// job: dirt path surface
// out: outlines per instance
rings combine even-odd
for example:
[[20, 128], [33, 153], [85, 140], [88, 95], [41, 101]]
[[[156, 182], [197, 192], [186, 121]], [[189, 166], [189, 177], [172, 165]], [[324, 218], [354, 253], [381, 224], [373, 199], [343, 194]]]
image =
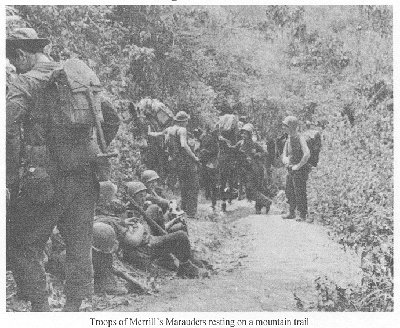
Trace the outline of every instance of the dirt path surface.
[[236, 202], [234, 210], [223, 219], [231, 228], [230, 238], [221, 242], [218, 251], [226, 263], [231, 263], [231, 266], [222, 265], [218, 273], [208, 278], [191, 280], [185, 279], [172, 279], [161, 285], [159, 292], [155, 295], [140, 296], [128, 305], [115, 308], [111, 311], [176, 312], [188, 312], [283, 311], [298, 311], [293, 293], [297, 294], [303, 299], [315, 299], [314, 290], [314, 280], [319, 276], [327, 276], [344, 285], [360, 282], [359, 259], [356, 255], [344, 252], [338, 244], [330, 239], [325, 228], [316, 224], [309, 224], [292, 220], [282, 220], [279, 215], [249, 215], [253, 210], [246, 201]]

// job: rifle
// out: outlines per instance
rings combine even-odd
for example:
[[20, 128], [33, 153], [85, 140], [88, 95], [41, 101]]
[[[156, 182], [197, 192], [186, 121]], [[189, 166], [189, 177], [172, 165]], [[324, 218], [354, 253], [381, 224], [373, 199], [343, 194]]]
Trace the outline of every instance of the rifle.
[[133, 206], [135, 208], [134, 209], [138, 210], [145, 220], [150, 227], [152, 229], [158, 233], [160, 235], [167, 235], [167, 232], [154, 221], [154, 220], [147, 216], [146, 212], [143, 209], [143, 208], [132, 199], [130, 199], [128, 205], [129, 207], [129, 204]]
[[118, 152], [114, 152], [108, 153], [107, 150], [107, 145], [105, 139], [104, 134], [99, 117], [97, 116], [96, 111], [94, 104], [93, 93], [91, 87], [87, 87], [86, 91], [87, 97], [89, 101], [89, 106], [94, 119], [98, 138], [100, 144], [99, 144], [101, 152], [100, 154], [97, 154], [97, 157], [114, 157], [118, 156]]
[[139, 282], [127, 272], [119, 267], [114, 266], [113, 264], [112, 271], [114, 275], [127, 281], [132, 288], [140, 292], [141, 293], [148, 293], [148, 288]]

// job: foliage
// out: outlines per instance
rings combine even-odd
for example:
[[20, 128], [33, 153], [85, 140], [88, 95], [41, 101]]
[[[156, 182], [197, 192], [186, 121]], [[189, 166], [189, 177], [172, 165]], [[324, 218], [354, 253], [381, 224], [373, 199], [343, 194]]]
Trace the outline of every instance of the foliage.
[[138, 103], [143, 97], [158, 99], [176, 112], [184, 108], [192, 115], [191, 127], [214, 125], [219, 110], [230, 107], [253, 122], [262, 138], [280, 136], [282, 118], [288, 114], [294, 114], [304, 121], [310, 121], [323, 130], [323, 146], [319, 165], [311, 175], [309, 186], [311, 215], [331, 228], [340, 243], [362, 254], [364, 277], [361, 286], [342, 291], [333, 283], [321, 279], [317, 286], [322, 297], [318, 310], [337, 311], [353, 310], [372, 311], [391, 311], [393, 307], [393, 107], [392, 8], [387, 6], [111, 6], [15, 6], [20, 16], [41, 35], [50, 37], [52, 44], [51, 55], [58, 60], [77, 55], [84, 59], [97, 73], [124, 122], [116, 139], [112, 144], [122, 155], [115, 160], [113, 178], [119, 183], [134, 177], [143, 169], [140, 160], [140, 139], [133, 135], [135, 122], [128, 123], [130, 102]]

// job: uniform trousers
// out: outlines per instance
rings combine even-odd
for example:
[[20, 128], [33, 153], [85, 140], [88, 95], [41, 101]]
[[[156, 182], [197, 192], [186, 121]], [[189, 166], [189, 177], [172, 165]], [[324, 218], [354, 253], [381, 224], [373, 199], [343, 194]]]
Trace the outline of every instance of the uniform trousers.
[[9, 214], [10, 234], [7, 246], [13, 275], [18, 287], [25, 299], [38, 301], [47, 299], [46, 277], [43, 262], [43, 250], [56, 224], [64, 239], [66, 246], [66, 282], [64, 291], [67, 298], [82, 298], [91, 296], [93, 292], [93, 272], [91, 251], [94, 210], [99, 191], [99, 184], [91, 169], [72, 174], [57, 173], [54, 179], [54, 197], [45, 204], [32, 201], [28, 195], [17, 199], [16, 206], [11, 209]]

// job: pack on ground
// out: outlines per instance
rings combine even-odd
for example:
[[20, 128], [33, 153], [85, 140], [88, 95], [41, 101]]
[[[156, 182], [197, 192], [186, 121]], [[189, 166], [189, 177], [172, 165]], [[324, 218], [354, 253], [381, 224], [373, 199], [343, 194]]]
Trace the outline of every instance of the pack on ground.
[[311, 166], [316, 167], [319, 161], [319, 156], [322, 146], [322, 141], [320, 132], [316, 130], [308, 130], [303, 133], [303, 137], [304, 136], [307, 143], [307, 145], [310, 151], [310, 157], [307, 163], [311, 165]]

